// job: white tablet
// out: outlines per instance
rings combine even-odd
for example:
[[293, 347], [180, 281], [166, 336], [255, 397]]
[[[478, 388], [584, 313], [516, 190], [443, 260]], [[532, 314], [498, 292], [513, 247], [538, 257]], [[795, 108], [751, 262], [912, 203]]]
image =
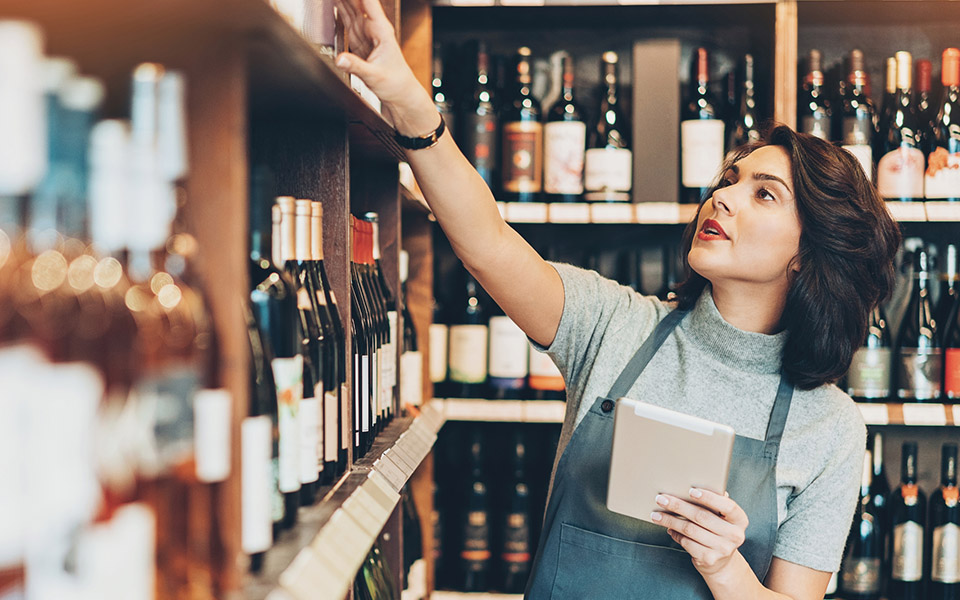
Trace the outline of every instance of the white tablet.
[[726, 487], [735, 433], [731, 427], [626, 398], [619, 398], [616, 404], [607, 500], [607, 508], [612, 511], [649, 522], [651, 513], [661, 508], [654, 502], [657, 493], [665, 493], [688, 500], [690, 487], [696, 487], [724, 494]]

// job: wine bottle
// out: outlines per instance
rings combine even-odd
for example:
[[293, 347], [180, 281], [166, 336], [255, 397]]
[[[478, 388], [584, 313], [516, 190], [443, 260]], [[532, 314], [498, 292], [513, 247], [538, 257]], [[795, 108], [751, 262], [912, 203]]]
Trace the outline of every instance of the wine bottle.
[[663, 265], [662, 270], [662, 287], [657, 291], [656, 296], [664, 301], [672, 301], [676, 295], [675, 291], [678, 285], [677, 274], [678, 249], [673, 246], [668, 244], [663, 247], [662, 254]]
[[847, 393], [858, 402], [884, 402], [890, 397], [891, 369], [891, 341], [886, 319], [881, 306], [877, 305], [871, 312], [869, 316], [866, 338], [863, 344], [855, 353], [847, 374]]
[[931, 532], [931, 569], [929, 577], [929, 588], [927, 596], [928, 600], [955, 600], [960, 597], [960, 513], [957, 471], [957, 443], [947, 443], [942, 446], [941, 486], [931, 495], [929, 509], [929, 528]]
[[513, 437], [513, 481], [508, 508], [504, 524], [503, 545], [500, 557], [504, 572], [502, 585], [504, 592], [520, 594], [524, 592], [529, 574], [531, 562], [530, 513], [530, 500], [525, 467], [525, 445], [521, 431], [515, 430]]
[[448, 360], [449, 346], [449, 328], [447, 315], [443, 305], [435, 297], [433, 309], [433, 318], [428, 330], [429, 338], [429, 376], [434, 388], [434, 396], [443, 398], [447, 393]]
[[718, 103], [709, 88], [709, 68], [708, 51], [704, 48], [699, 48], [695, 51], [688, 99], [682, 110], [681, 119], [681, 178], [683, 189], [682, 202], [698, 204], [705, 196], [709, 188], [716, 178], [724, 157], [724, 124], [722, 120]]
[[899, 51], [896, 56], [897, 90], [892, 109], [881, 124], [881, 131], [878, 141], [877, 187], [882, 197], [889, 200], [913, 201], [923, 199], [923, 177], [925, 161], [920, 134], [921, 123], [912, 96], [912, 57], [909, 52]]
[[489, 521], [489, 505], [487, 481], [484, 465], [484, 456], [482, 438], [478, 429], [474, 429], [471, 434], [469, 463], [470, 469], [465, 517], [463, 525], [463, 544], [460, 555], [461, 589], [466, 592], [476, 592], [487, 591], [491, 559]]
[[444, 58], [441, 45], [435, 41], [433, 48], [433, 58], [432, 62], [433, 68], [431, 87], [434, 104], [446, 123], [446, 127], [452, 136], [454, 135], [456, 122], [455, 115], [455, 107], [451, 93], [449, 83], [444, 77]]
[[363, 457], [372, 443], [371, 431], [374, 405], [372, 372], [373, 356], [375, 349], [375, 337], [371, 315], [361, 281], [360, 268], [362, 260], [361, 235], [357, 218], [351, 216], [351, 307], [353, 346], [353, 388], [354, 414], [357, 415], [354, 427], [355, 445], [355, 456]]
[[756, 105], [754, 74], [754, 59], [752, 54], [745, 54], [743, 61], [743, 81], [740, 93], [739, 109], [730, 129], [730, 139], [728, 145], [729, 151], [742, 145], [760, 140], [761, 134], [759, 127], [759, 118]]
[[958, 280], [960, 276], [957, 270], [958, 265], [957, 258], [957, 246], [953, 244], [947, 244], [945, 264], [939, 270], [940, 289], [934, 315], [941, 334], [941, 339], [945, 341], [950, 324], [949, 319], [954, 310], [958, 297]]
[[947, 201], [960, 201], [960, 130], [957, 119], [960, 108], [960, 49], [948, 48], [943, 51], [941, 77], [943, 88], [943, 99], [938, 112], [934, 118], [924, 185], [925, 196], [928, 200]]
[[453, 392], [457, 397], [484, 397], [484, 385], [487, 375], [487, 357], [488, 329], [483, 307], [479, 295], [479, 285], [470, 273], [466, 273], [465, 293], [460, 302], [460, 309], [455, 322], [449, 326], [449, 378]]
[[[881, 140], [882, 136], [886, 135], [886, 125], [891, 122], [892, 116], [895, 108], [897, 96], [897, 59], [894, 57], [888, 57], [886, 61], [885, 70], [885, 82], [884, 93], [882, 99], [880, 112], [878, 116], [876, 131], [879, 135], [874, 139], [878, 145]], [[880, 148], [876, 146], [874, 155], [878, 157]]]
[[412, 315], [409, 310], [409, 303], [406, 283], [409, 272], [409, 254], [404, 250], [400, 250], [399, 275], [401, 283], [402, 297], [401, 309], [403, 325], [403, 334], [401, 338], [400, 377], [400, 397], [405, 407], [420, 407], [423, 402], [423, 375], [424, 369], [422, 353], [419, 349], [418, 335]]
[[631, 198], [633, 158], [631, 148], [630, 126], [620, 105], [618, 78], [618, 54], [608, 51], [603, 53], [601, 60], [602, 80], [602, 94], [598, 110], [590, 128], [587, 150], [585, 154], [584, 173], [585, 200], [596, 202], [629, 202]]
[[565, 384], [562, 374], [550, 356], [536, 349], [532, 344], [528, 343], [528, 353], [529, 371], [528, 384], [530, 398], [534, 400], [563, 400], [565, 391]]
[[618, 274], [617, 279], [620, 283], [629, 287], [638, 293], [642, 293], [643, 288], [642, 283], [643, 279], [642, 274], [642, 257], [640, 248], [633, 250], [629, 249], [621, 252], [619, 256]]
[[917, 442], [904, 442], [902, 451], [901, 484], [893, 492], [890, 497], [889, 507], [892, 536], [892, 565], [887, 595], [890, 600], [923, 600], [924, 548], [924, 536], [926, 497], [917, 485]]
[[383, 270], [380, 246], [379, 215], [374, 212], [366, 212], [363, 219], [369, 223], [372, 252], [371, 254], [374, 284], [380, 295], [387, 317], [387, 329], [386, 333], [389, 337], [384, 343], [382, 349], [381, 372], [381, 392], [383, 396], [384, 413], [387, 420], [393, 417], [394, 411], [394, 400], [397, 394], [397, 376], [399, 336], [399, 323], [397, 305], [397, 300], [387, 284]]
[[493, 303], [489, 324], [489, 337], [488, 382], [493, 399], [521, 398], [528, 373], [528, 341], [525, 333], [507, 316], [503, 312], [497, 304]]
[[848, 79], [848, 84], [842, 101], [842, 139], [843, 147], [857, 158], [869, 180], [873, 181], [873, 153], [872, 146], [874, 134], [874, 110], [868, 94], [868, 76], [864, 67], [864, 57], [861, 50], [852, 50], [850, 57], [851, 70]]
[[[402, 579], [405, 583], [404, 590], [425, 588], [425, 581], [411, 582], [413, 573], [420, 570], [414, 564], [423, 562], [423, 543], [420, 519], [408, 485], [401, 490], [401, 499], [403, 519], [403, 575]], [[421, 572], [425, 575], [425, 570]]]
[[800, 120], [800, 131], [825, 140], [830, 140], [832, 110], [824, 83], [824, 77], [821, 64], [822, 56], [819, 50], [814, 49], [809, 52], [808, 59], [808, 71], [801, 89], [801, 97], [798, 103]]
[[499, 130], [499, 121], [496, 108], [496, 98], [494, 89], [490, 81], [490, 63], [485, 42], [477, 42], [476, 77], [470, 96], [464, 100], [460, 122], [462, 131], [458, 132], [462, 140], [464, 154], [490, 188], [496, 193], [499, 180], [498, 138]]
[[935, 402], [941, 397], [941, 383], [943, 372], [943, 353], [929, 295], [929, 272], [928, 253], [921, 248], [914, 253], [914, 280], [913, 289], [907, 309], [901, 322], [894, 359], [894, 363], [897, 375], [897, 395], [902, 401], [915, 402]]
[[934, 104], [931, 91], [932, 83], [932, 64], [930, 60], [921, 59], [916, 62], [917, 81], [914, 102], [917, 108], [918, 119], [919, 123], [918, 134], [921, 141], [921, 147], [925, 154], [929, 153], [933, 135], [933, 125], [937, 108]]
[[390, 328], [386, 301], [380, 290], [375, 271], [373, 231], [372, 224], [360, 218], [357, 223], [360, 235], [361, 261], [360, 267], [361, 285], [367, 298], [367, 305], [370, 310], [373, 324], [373, 343], [375, 349], [371, 368], [372, 378], [373, 417], [372, 430], [375, 436], [384, 426], [388, 417], [387, 400], [382, 385], [386, 348], [390, 338]]
[[840, 581], [844, 599], [850, 600], [879, 600], [881, 591], [883, 547], [884, 535], [883, 524], [878, 517], [875, 506], [870, 501], [872, 482], [873, 462], [870, 450], [865, 453], [861, 481], [860, 498], [847, 543], [847, 548], [841, 569]]
[[[885, 529], [888, 525], [888, 511], [887, 502], [890, 492], [889, 482], [886, 473], [883, 458], [883, 434], [875, 431], [870, 438], [870, 448], [873, 464], [873, 469], [870, 494], [870, 503], [872, 507], [872, 512]], [[884, 565], [884, 572], [888, 572], [889, 554], [889, 548], [885, 546], [883, 555]]]
[[547, 114], [547, 122], [544, 126], [544, 179], [543, 183], [546, 200], [553, 202], [576, 202], [580, 200], [584, 191], [583, 183], [584, 161], [586, 146], [586, 125], [584, 116], [574, 98], [574, 60], [568, 56], [563, 56], [561, 60], [562, 64], [562, 89], [560, 98], [552, 105]]
[[501, 113], [502, 133], [502, 197], [503, 201], [533, 202], [537, 201], [542, 191], [543, 161], [543, 126], [540, 121], [541, 111], [539, 102], [532, 94], [532, 85], [531, 50], [526, 47], [520, 47], [515, 58], [516, 79], [512, 96], [505, 102]]

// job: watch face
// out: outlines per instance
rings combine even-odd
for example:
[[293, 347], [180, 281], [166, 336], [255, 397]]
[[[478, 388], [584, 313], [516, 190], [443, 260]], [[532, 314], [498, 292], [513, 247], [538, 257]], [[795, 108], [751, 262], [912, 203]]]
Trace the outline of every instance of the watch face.
[[444, 132], [446, 128], [445, 122], [442, 115], [440, 115], [440, 123], [436, 130], [427, 136], [419, 137], [410, 137], [401, 135], [399, 132], [396, 132], [394, 137], [398, 144], [405, 149], [412, 150], [424, 149], [431, 147], [437, 143]]

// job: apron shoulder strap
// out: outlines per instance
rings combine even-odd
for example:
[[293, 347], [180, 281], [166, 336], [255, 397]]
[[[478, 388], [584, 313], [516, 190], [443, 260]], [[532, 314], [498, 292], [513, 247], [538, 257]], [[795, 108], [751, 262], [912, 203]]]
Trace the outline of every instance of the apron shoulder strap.
[[787, 379], [786, 375], [782, 371], [776, 398], [773, 406], [768, 424], [765, 441], [779, 445], [784, 429], [791, 403], [794, 390], [793, 386]]
[[644, 369], [666, 339], [688, 312], [687, 310], [674, 309], [659, 322], [652, 333], [644, 342], [622, 371], [606, 396], [611, 399], [616, 399], [625, 396], [636, 381]]

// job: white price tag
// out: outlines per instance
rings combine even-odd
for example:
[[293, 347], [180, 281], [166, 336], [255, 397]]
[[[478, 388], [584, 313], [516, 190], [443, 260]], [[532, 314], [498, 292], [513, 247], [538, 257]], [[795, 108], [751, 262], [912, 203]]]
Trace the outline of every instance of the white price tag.
[[590, 214], [591, 222], [596, 223], [633, 223], [634, 221], [636, 212], [633, 204], [625, 202], [619, 203], [611, 203], [599, 202], [590, 205]]
[[928, 221], [955, 222], [960, 221], [960, 202], [925, 201], [926, 216]]
[[508, 220], [507, 213], [508, 207], [507, 203], [501, 201], [497, 201], [496, 204], [501, 216], [504, 220]]
[[926, 212], [924, 202], [887, 201], [886, 205], [894, 219], [898, 221], [909, 221], [914, 222], [918, 221], [922, 222], [927, 220]]
[[947, 425], [945, 405], [939, 404], [904, 403], [903, 408], [904, 425], [940, 426]]
[[466, 7], [473, 6], [475, 7], [480, 6], [494, 6], [494, 0], [449, 0], [449, 6], [462, 6]]
[[565, 416], [565, 402], [561, 401], [537, 401], [533, 400], [524, 402], [524, 422], [537, 423], [562, 423]]
[[339, 574], [332, 572], [325, 562], [321, 561], [314, 551], [309, 547], [305, 547], [298, 554], [284, 572], [279, 576], [279, 582], [281, 586], [299, 600], [304, 600], [317, 597], [317, 591], [332, 592], [329, 598], [339, 597], [346, 593], [352, 579], [344, 574]]
[[370, 512], [367, 506], [360, 500], [359, 488], [352, 493], [342, 504], [342, 509], [359, 524], [360, 529], [370, 538], [376, 537], [380, 531], [379, 518], [379, 514], [375, 512]]
[[341, 507], [333, 514], [312, 543], [311, 547], [328, 546], [343, 554], [345, 558], [353, 566], [352, 573], [356, 571], [363, 562], [370, 547], [369, 540], [363, 532], [360, 524], [345, 511]]
[[680, 222], [680, 204], [671, 202], [644, 202], [636, 204], [636, 219], [638, 223], [663, 223], [670, 224]]
[[374, 465], [374, 469], [382, 475], [390, 484], [394, 489], [398, 491], [402, 488], [406, 481], [406, 477], [392, 461], [385, 459], [382, 456]]
[[548, 214], [548, 204], [542, 203], [509, 202], [507, 206], [508, 221], [519, 223], [546, 223]]
[[342, 553], [329, 545], [311, 546], [321, 562], [325, 563], [335, 572], [342, 573], [346, 573], [350, 571], [351, 565]]
[[589, 223], [591, 215], [590, 205], [586, 203], [553, 203], [549, 205], [549, 222], [554, 223]]
[[406, 447], [395, 444], [391, 449], [392, 451], [392, 456], [401, 460], [408, 469], [411, 474], [415, 471], [419, 463], [419, 462], [410, 452]]
[[953, 421], [954, 425], [960, 427], [960, 404], [952, 406], [953, 414]]
[[865, 424], [870, 425], [887, 425], [889, 422], [889, 413], [886, 405], [877, 403], [858, 403], [857, 405], [860, 411]]
[[368, 490], [374, 486], [365, 483], [356, 490], [353, 495], [357, 499], [357, 503], [365, 508], [365, 510], [375, 517], [375, 523], [378, 534], [389, 517], [393, 507], [384, 505], [382, 501], [377, 502]]
[[381, 456], [392, 461], [400, 470], [404, 475], [408, 479], [415, 469], [415, 467], [410, 464], [409, 459], [396, 450], [396, 446], [385, 451]]
[[369, 494], [389, 515], [400, 500], [400, 494], [391, 488], [389, 483], [376, 472], [371, 472], [363, 486]]
[[545, 6], [545, 0], [500, 0], [500, 6]]

